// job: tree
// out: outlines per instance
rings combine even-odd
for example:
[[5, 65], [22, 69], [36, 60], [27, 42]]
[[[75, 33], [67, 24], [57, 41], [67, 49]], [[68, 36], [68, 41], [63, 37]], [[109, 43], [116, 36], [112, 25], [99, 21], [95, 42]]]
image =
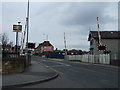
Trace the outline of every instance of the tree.
[[3, 33], [1, 37], [2, 45], [7, 45], [9, 40], [7, 34], [5, 33]]
[[7, 33], [4, 33], [0, 35], [0, 40], [1, 40], [3, 52], [5, 51], [5, 49], [11, 48], [13, 46], [13, 42], [11, 40], [9, 43], [9, 39]]
[[13, 46], [13, 42], [11, 41], [10, 40], [9, 44], [12, 48]]

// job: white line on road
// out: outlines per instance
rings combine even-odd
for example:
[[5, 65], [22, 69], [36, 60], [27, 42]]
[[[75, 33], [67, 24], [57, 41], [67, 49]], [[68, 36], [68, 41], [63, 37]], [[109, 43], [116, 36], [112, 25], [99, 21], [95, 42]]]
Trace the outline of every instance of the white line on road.
[[[71, 66], [68, 64], [67, 64], [59, 62], [56, 60], [57, 61], [53, 63], [55, 63], [67, 66]], [[54, 61], [42, 60], [43, 61], [49, 62], [53, 62]]]
[[58, 64], [61, 64], [67, 66], [71, 66], [68, 64], [66, 64], [58, 62]]

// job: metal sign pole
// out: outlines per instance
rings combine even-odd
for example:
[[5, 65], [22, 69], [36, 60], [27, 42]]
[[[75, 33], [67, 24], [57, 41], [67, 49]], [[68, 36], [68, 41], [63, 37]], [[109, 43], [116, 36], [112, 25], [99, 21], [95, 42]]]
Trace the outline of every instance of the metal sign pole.
[[16, 53], [18, 52], [17, 48], [18, 50], [17, 42], [18, 44], [18, 32], [16, 32]]
[[[18, 53], [18, 30], [16, 33], [16, 53]], [[21, 22], [18, 22], [18, 24], [19, 26]]]

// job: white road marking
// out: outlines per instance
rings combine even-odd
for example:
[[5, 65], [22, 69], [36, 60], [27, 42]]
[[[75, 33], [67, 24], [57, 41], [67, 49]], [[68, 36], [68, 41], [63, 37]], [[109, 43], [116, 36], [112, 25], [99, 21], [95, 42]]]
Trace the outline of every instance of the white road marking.
[[60, 62], [58, 63], [66, 66], [71, 66], [68, 64], [60, 63]]
[[[56, 60], [56, 62], [53, 63], [57, 63], [57, 64], [65, 65], [65, 66], [72, 66], [68, 64], [62, 63]], [[46, 62], [54, 62], [49, 60], [41, 60]], [[55, 60], [54, 60], [55, 61]]]

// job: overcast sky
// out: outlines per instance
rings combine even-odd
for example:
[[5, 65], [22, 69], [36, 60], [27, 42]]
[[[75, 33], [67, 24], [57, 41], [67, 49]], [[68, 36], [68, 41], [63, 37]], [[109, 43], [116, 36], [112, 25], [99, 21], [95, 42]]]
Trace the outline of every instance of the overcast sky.
[[[46, 40], [46, 36], [48, 35], [48, 40], [53, 44], [55, 48], [62, 49], [64, 48], [64, 31], [66, 34], [67, 48], [70, 49], [76, 49], [89, 50], [89, 44], [88, 39], [89, 31], [92, 30], [98, 30], [97, 27], [96, 17], [99, 17], [100, 30], [103, 31], [119, 30], [118, 29], [118, 3], [116, 2], [30, 2], [30, 22], [29, 37], [29, 41], [31, 42], [35, 42], [36, 44], [37, 45], [45, 40]], [[0, 21], [2, 24], [2, 28], [3, 32], [6, 32], [11, 42], [12, 40], [15, 44], [15, 32], [13, 32], [12, 27], [13, 24], [17, 24], [18, 21], [20, 21], [23, 26], [23, 30], [24, 32], [24, 27], [26, 15], [27, 7], [27, 2], [3, 2], [2, 5], [2, 14], [2, 21], [0, 17]], [[22, 33], [19, 33], [19, 42], [21, 39]], [[0, 3], [0, 7], [1, 9], [1, 4]]]

